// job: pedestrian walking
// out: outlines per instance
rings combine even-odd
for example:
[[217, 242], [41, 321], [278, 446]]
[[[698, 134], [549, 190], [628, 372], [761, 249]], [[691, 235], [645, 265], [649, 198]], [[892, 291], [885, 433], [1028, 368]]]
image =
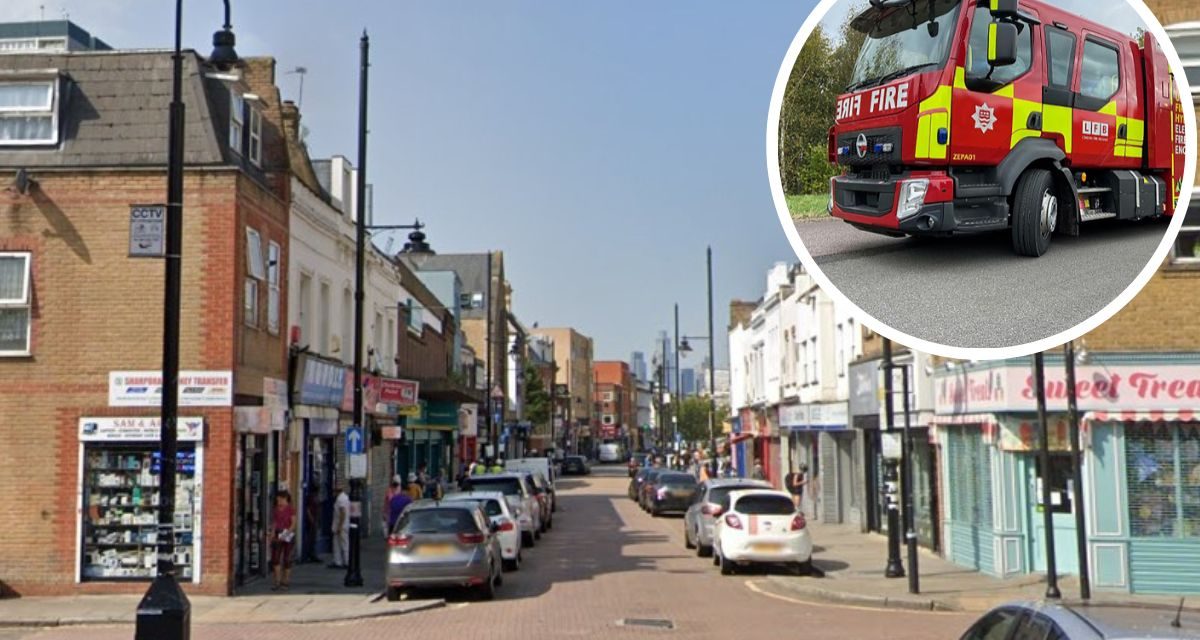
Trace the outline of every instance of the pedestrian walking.
[[387, 530], [389, 534], [394, 530], [396, 523], [403, 512], [413, 501], [409, 495], [401, 489], [400, 477], [398, 475], [393, 478], [391, 490], [392, 496], [389, 500], [388, 504], [387, 515]]
[[320, 514], [320, 501], [315, 488], [311, 488], [305, 492], [305, 497], [301, 562], [321, 562], [316, 552], [318, 523]]
[[333, 538], [333, 559], [328, 566], [331, 568], [344, 569], [348, 568], [349, 552], [350, 499], [344, 488], [339, 483], [335, 488], [336, 498], [334, 504], [333, 524], [332, 528]]
[[756, 459], [752, 472], [752, 479], [767, 481], [767, 475], [763, 466], [761, 459]]
[[403, 491], [401, 478], [399, 474], [395, 474], [392, 478], [385, 492], [383, 507], [380, 512], [381, 514], [381, 521], [384, 527], [384, 531], [390, 531], [389, 522], [389, 512], [391, 501], [395, 494]]
[[405, 489], [406, 493], [413, 501], [420, 500], [423, 494], [423, 489], [415, 472], [410, 472], [407, 477], [407, 485]]
[[280, 490], [276, 495], [276, 503], [272, 514], [273, 532], [271, 543], [271, 562], [273, 569], [273, 591], [287, 590], [290, 582], [290, 572], [292, 564], [296, 531], [295, 526], [296, 515], [290, 494], [287, 490]]
[[808, 483], [807, 474], [808, 468], [806, 464], [801, 463], [798, 468], [791, 469], [785, 478], [785, 487], [791, 495], [794, 504], [797, 510], [800, 510], [802, 501], [804, 485]]

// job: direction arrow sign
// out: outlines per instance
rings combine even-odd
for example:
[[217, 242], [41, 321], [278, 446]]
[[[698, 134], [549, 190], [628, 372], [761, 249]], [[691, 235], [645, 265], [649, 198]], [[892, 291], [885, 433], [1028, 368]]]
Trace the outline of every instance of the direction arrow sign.
[[504, 398], [504, 393], [500, 385], [493, 386], [491, 393], [491, 397], [495, 399], [500, 399]]
[[345, 437], [345, 447], [347, 455], [362, 454], [364, 451], [365, 440], [362, 428], [357, 425], [352, 425], [346, 428]]

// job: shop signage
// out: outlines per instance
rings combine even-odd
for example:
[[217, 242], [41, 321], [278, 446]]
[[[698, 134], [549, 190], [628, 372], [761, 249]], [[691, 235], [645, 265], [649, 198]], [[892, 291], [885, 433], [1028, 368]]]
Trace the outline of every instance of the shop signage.
[[847, 403], [832, 403], [789, 405], [783, 405], [779, 407], [779, 424], [781, 428], [788, 430], [842, 430], [848, 427]]
[[849, 414], [853, 416], [863, 416], [878, 415], [880, 410], [879, 384], [880, 372], [879, 367], [880, 361], [874, 360], [851, 365], [849, 369], [849, 388], [850, 392], [849, 403]]
[[379, 395], [379, 402], [403, 406], [411, 406], [418, 404], [419, 383], [415, 381], [386, 378], [380, 380]]
[[315, 406], [338, 407], [342, 405], [344, 382], [347, 377], [347, 370], [341, 364], [316, 358], [308, 354], [302, 354], [298, 361], [298, 373], [297, 378], [300, 382], [295, 391], [294, 403]]
[[[477, 436], [478, 430], [478, 403], [464, 403], [459, 408], [460, 414], [459, 425], [460, 435], [464, 437], [473, 437]], [[559, 422], [561, 419], [556, 418]]]
[[[1022, 417], [1006, 416], [1000, 420], [997, 441], [998, 445], [1002, 450], [1018, 452], [1031, 452], [1040, 450], [1040, 426], [1035, 416]], [[1064, 414], [1047, 418], [1049, 450], [1057, 452], [1071, 451], [1069, 422]]]
[[236, 406], [234, 410], [234, 428], [236, 432], [245, 433], [265, 434], [271, 431], [270, 419], [266, 407], [256, 406]]
[[420, 418], [422, 411], [420, 404], [414, 404], [416, 405], [404, 406], [399, 407], [396, 415], [405, 417]]
[[330, 436], [337, 435], [338, 431], [338, 423], [336, 419], [326, 418], [308, 418], [307, 421], [309, 429], [309, 435], [316, 436]]
[[[1190, 365], [1158, 364], [1154, 365], [1085, 365], [1076, 368], [1076, 391], [1079, 410], [1178, 410], [1200, 407], [1200, 366]], [[1036, 412], [1036, 397], [1031, 366], [1025, 363], [1005, 366], [969, 371], [957, 370], [939, 375], [936, 384], [935, 412], [940, 415], [989, 412]], [[1047, 366], [1046, 371], [1046, 400], [1049, 411], [1065, 411], [1067, 396], [1064, 369], [1060, 366]]]
[[385, 440], [401, 440], [403, 437], [403, 428], [399, 426], [386, 426], [381, 428], [381, 437]]
[[[84, 417], [79, 419], [79, 441], [156, 441], [161, 439], [160, 417]], [[181, 441], [199, 441], [203, 439], [203, 418], [195, 417], [178, 417], [177, 422], [177, 439]]]
[[[160, 371], [114, 371], [109, 373], [109, 406], [120, 407], [156, 407], [161, 405], [162, 387], [162, 376]], [[232, 371], [180, 371], [179, 376], [179, 406], [191, 407], [210, 406], [232, 406]]]

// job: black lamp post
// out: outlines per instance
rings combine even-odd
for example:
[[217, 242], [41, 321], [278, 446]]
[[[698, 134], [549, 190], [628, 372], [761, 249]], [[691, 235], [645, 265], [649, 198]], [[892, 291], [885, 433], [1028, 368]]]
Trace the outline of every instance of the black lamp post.
[[715, 394], [715, 372], [714, 352], [715, 348], [713, 306], [712, 261], [712, 249], [707, 247], [707, 288], [708, 310], [708, 336], [688, 336], [678, 337], [678, 320], [676, 316], [677, 348], [676, 353], [687, 353], [692, 351], [689, 340], [707, 341], [709, 346], [708, 363], [709, 399], [708, 429], [715, 473], [715, 465], [718, 455], [715, 434], [715, 417], [716, 413]]
[[1090, 582], [1086, 520], [1084, 512], [1081, 445], [1080, 440], [1080, 427], [1077, 403], [1076, 374], [1076, 356], [1073, 341], [1068, 341], [1064, 346], [1068, 407], [1068, 417], [1070, 428], [1073, 485], [1074, 493], [1070, 498], [1075, 517], [1077, 550], [1079, 561], [1080, 598], [1086, 601], [1090, 599]]
[[1044, 377], [1044, 361], [1042, 352], [1036, 352], [1034, 356], [1034, 383], [1036, 387], [1036, 396], [1040, 446], [1039, 451], [1039, 461], [1041, 469], [1041, 494], [1043, 518], [1045, 534], [1047, 573], [1047, 584], [1045, 599], [1060, 599], [1061, 595], [1058, 584], [1053, 524], [1053, 514], [1050, 483], [1051, 479], [1049, 444]]
[[[889, 578], [905, 577], [905, 572], [900, 556], [900, 542], [901, 528], [898, 499], [899, 471], [899, 461], [890, 457], [884, 459], [884, 480], [887, 503], [888, 553], [885, 576]], [[894, 390], [893, 371], [895, 366], [893, 359], [891, 339], [884, 338], [883, 343], [884, 399], [885, 407], [886, 432], [890, 438], [895, 436], [894, 411]]]
[[[185, 106], [182, 99], [182, 0], [176, 0], [175, 47], [173, 57], [172, 100], [169, 110], [168, 166], [166, 218], [164, 317], [163, 332], [159, 502], [156, 544], [158, 557], [156, 576], [137, 608], [135, 640], [173, 640], [190, 638], [190, 603], [176, 580], [174, 562], [175, 540], [174, 528], [176, 472], [181, 280], [183, 174]], [[225, 0], [225, 21], [223, 29], [213, 34], [214, 49], [208, 63], [224, 71], [239, 62], [234, 47], [236, 40], [231, 28], [229, 0]]]

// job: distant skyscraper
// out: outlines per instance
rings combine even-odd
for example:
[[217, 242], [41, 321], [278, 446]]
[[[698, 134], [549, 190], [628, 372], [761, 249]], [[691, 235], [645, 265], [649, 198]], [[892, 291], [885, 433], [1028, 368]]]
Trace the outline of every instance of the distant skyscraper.
[[667, 332], [664, 330], [659, 332], [655, 345], [654, 352], [658, 358], [659, 363], [664, 363], [663, 354], [665, 348], [665, 357], [664, 372], [666, 376], [667, 389], [671, 393], [676, 393], [676, 374], [674, 354], [675, 354], [671, 344], [672, 341]]
[[682, 390], [682, 395], [687, 396], [696, 395], [697, 391], [696, 381], [696, 371], [691, 368], [681, 368], [680, 374]]
[[630, 364], [631, 372], [636, 379], [644, 381], [648, 380], [648, 373], [647, 364], [644, 352], [639, 351], [635, 351], [631, 353]]

